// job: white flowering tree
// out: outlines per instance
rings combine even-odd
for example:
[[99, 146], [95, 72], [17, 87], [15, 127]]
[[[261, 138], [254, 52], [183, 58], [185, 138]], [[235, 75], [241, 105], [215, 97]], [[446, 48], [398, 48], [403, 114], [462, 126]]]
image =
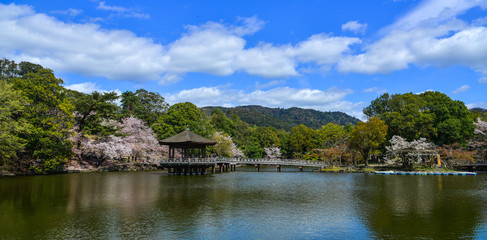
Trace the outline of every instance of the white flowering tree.
[[235, 143], [233, 143], [232, 146], [232, 153], [233, 157], [238, 158], [244, 158], [245, 156], [245, 155], [242, 150], [241, 150], [237, 147]]
[[391, 144], [391, 146], [387, 146], [386, 148], [389, 154], [393, 156], [393, 160], [397, 161], [403, 164], [404, 167], [410, 169], [414, 163], [421, 160], [421, 155], [432, 155], [433, 143], [427, 142], [425, 138], [420, 138], [420, 139], [409, 142], [401, 137], [402, 136], [395, 135], [389, 141]]
[[471, 148], [476, 150], [476, 159], [479, 160], [483, 160], [487, 159], [487, 122], [482, 120], [481, 118], [478, 118], [476, 122], [474, 122], [475, 126], [474, 135], [469, 144]]
[[155, 162], [162, 154], [163, 149], [154, 135], [152, 129], [146, 127], [143, 121], [137, 118], [133, 117], [123, 118], [121, 124], [121, 133], [125, 135], [122, 139], [125, 145], [131, 147], [132, 152], [132, 156], [143, 161]]
[[233, 157], [235, 149], [234, 148], [234, 144], [231, 137], [227, 134], [222, 132], [215, 132], [212, 137], [212, 140], [216, 141], [217, 143], [213, 148], [213, 152], [219, 156], [224, 157]]
[[[99, 137], [87, 138], [83, 140], [79, 154], [83, 157], [93, 158], [101, 161], [109, 159], [114, 160], [119, 160], [125, 157], [129, 157], [134, 158], [139, 161], [148, 162], [155, 162], [164, 153], [164, 148], [160, 146], [151, 129], [145, 126], [143, 121], [137, 118], [130, 117], [122, 119], [121, 123], [115, 123], [120, 130], [119, 131], [120, 136], [111, 135], [106, 138]], [[114, 124], [112, 122], [106, 124]]]
[[265, 147], [264, 150], [265, 158], [274, 159], [280, 158], [281, 156], [280, 148], [276, 147]]

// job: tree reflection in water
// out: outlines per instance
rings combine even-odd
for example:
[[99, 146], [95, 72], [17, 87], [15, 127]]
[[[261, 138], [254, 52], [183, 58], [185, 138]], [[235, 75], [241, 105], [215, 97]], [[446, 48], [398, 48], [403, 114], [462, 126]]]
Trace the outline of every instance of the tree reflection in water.
[[356, 182], [355, 195], [360, 201], [356, 206], [361, 218], [368, 229], [378, 238], [396, 238], [406, 239], [417, 238], [448, 239], [471, 238], [475, 237], [477, 227], [485, 221], [486, 196], [483, 187], [486, 181], [484, 176], [413, 176], [365, 175], [362, 182]]

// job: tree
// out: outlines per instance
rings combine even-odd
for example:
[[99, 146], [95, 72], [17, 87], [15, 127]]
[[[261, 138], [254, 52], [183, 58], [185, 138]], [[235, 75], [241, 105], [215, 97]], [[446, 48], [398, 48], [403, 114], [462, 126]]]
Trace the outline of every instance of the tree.
[[364, 114], [369, 117], [377, 117], [384, 121], [388, 127], [388, 136], [389, 140], [393, 135], [398, 135], [410, 140], [419, 139], [417, 138], [424, 137], [430, 139], [434, 139], [436, 135], [436, 129], [433, 123], [435, 115], [428, 111], [424, 111], [426, 104], [424, 99], [413, 93], [397, 94], [390, 96], [386, 93], [374, 100], [373, 100], [371, 104], [363, 110]]
[[263, 149], [265, 157], [271, 159], [277, 159], [281, 157], [281, 153], [279, 148], [277, 147], [266, 147]]
[[439, 92], [426, 92], [419, 95], [423, 100], [424, 98], [425, 106], [424, 111], [431, 112], [435, 116], [433, 125], [437, 127], [437, 134], [433, 140], [437, 145], [452, 144], [457, 142], [462, 143], [466, 143], [467, 141], [472, 135], [475, 129], [473, 116], [463, 102], [450, 99], [447, 95]]
[[25, 145], [27, 141], [19, 135], [23, 134], [24, 135], [29, 133], [31, 126], [26, 120], [24, 113], [25, 107], [28, 103], [27, 99], [22, 96], [21, 92], [14, 90], [12, 85], [3, 80], [0, 80], [0, 165], [5, 165], [9, 163], [17, 157], [17, 152], [21, 151]]
[[316, 135], [316, 131], [304, 125], [299, 125], [292, 128], [289, 137], [289, 150], [293, 155], [295, 157], [300, 157], [314, 148], [318, 147], [318, 140]]
[[233, 124], [234, 128], [233, 133], [233, 140], [235, 144], [239, 147], [244, 149], [245, 152], [244, 148], [251, 145], [252, 143], [252, 129], [249, 125], [249, 124], [243, 121], [235, 114], [234, 113], [231, 117]]
[[228, 134], [221, 132], [215, 132], [213, 135], [212, 140], [216, 141], [217, 143], [213, 148], [214, 154], [215, 152], [218, 156], [225, 157], [233, 157], [234, 150], [234, 146], [233, 142], [231, 138]]
[[169, 106], [165, 101], [165, 100], [159, 93], [151, 92], [147, 91], [143, 89], [138, 89], [135, 93], [128, 91], [122, 93], [122, 97], [121, 101], [122, 105], [122, 114], [126, 117], [134, 116], [140, 119], [145, 122], [150, 126], [157, 121], [158, 118], [166, 112]]
[[465, 143], [471, 136], [474, 130], [473, 121], [473, 117], [463, 102], [453, 100], [444, 94], [439, 92], [431, 92], [430, 91], [420, 94], [414, 94], [410, 93], [402, 94], [397, 94], [390, 96], [387, 93], [374, 100], [369, 106], [364, 109], [364, 113], [369, 117], [377, 117], [385, 121], [389, 128], [388, 139], [394, 135], [398, 135], [403, 137], [410, 141], [423, 137], [437, 144], [451, 144], [457, 142]]
[[73, 124], [73, 106], [66, 93], [66, 89], [62, 87], [63, 81], [55, 77], [51, 69], [45, 69], [38, 65], [22, 62], [19, 66], [20, 77], [16, 77], [9, 80], [13, 85], [14, 89], [21, 92], [28, 102], [28, 107], [25, 108], [26, 119], [32, 126], [32, 132], [21, 134], [21, 137], [27, 140], [23, 158], [27, 158], [31, 160], [31, 169], [38, 173], [46, 173], [51, 171], [60, 169], [68, 160], [72, 155], [71, 146], [71, 142], [68, 138]]
[[224, 113], [218, 108], [214, 108], [211, 115], [210, 119], [210, 123], [211, 123], [215, 130], [219, 131], [224, 132], [232, 136], [234, 135], [234, 125], [232, 120], [226, 117]]
[[361, 154], [365, 161], [365, 165], [368, 166], [368, 162], [371, 152], [379, 147], [386, 139], [388, 127], [385, 122], [375, 117], [371, 117], [368, 122], [359, 122], [351, 133], [350, 140], [350, 146]]
[[262, 148], [269, 147], [278, 147], [281, 145], [279, 139], [275, 130], [274, 128], [274, 131], [269, 127], [254, 127], [256, 128], [252, 131], [257, 141]]
[[157, 121], [152, 127], [156, 134], [157, 138], [161, 140], [174, 135], [183, 131], [187, 128], [196, 133], [202, 136], [208, 137], [212, 131], [208, 122], [204, 114], [193, 104], [189, 102], [179, 103], [173, 105], [168, 109], [167, 113], [160, 117]]
[[414, 163], [415, 162], [421, 159], [421, 154], [426, 154], [431, 153], [431, 150], [435, 147], [429, 142], [427, 142], [425, 138], [421, 138], [418, 140], [414, 140], [410, 142], [399, 136], [395, 135], [389, 141], [391, 145], [386, 147], [387, 151], [393, 156], [398, 158], [397, 160], [407, 169], [411, 169]]
[[113, 119], [118, 107], [114, 102], [118, 97], [117, 93], [113, 92], [101, 93], [95, 91], [94, 93], [88, 94], [73, 92], [72, 102], [74, 102], [75, 110], [75, 117], [77, 137], [78, 140], [76, 144], [78, 149], [84, 134], [100, 134], [106, 136], [112, 134], [116, 130], [112, 128], [108, 128], [102, 124], [105, 119]]
[[81, 145], [82, 155], [86, 158], [93, 158], [99, 161], [103, 161], [107, 159], [113, 159], [115, 160], [130, 156], [135, 158], [137, 160], [145, 162], [156, 162], [164, 152], [158, 141], [155, 137], [151, 129], [146, 126], [142, 120], [133, 117], [129, 117], [122, 119], [121, 123], [117, 123], [117, 129], [119, 129], [119, 136], [111, 135], [107, 137], [100, 136], [99, 139], [84, 139]]
[[317, 131], [320, 142], [321, 143], [323, 147], [327, 148], [334, 147], [338, 146], [347, 141], [348, 137], [348, 135], [343, 126], [338, 125], [333, 123], [328, 123], [327, 125], [323, 126], [322, 127], [322, 128]]

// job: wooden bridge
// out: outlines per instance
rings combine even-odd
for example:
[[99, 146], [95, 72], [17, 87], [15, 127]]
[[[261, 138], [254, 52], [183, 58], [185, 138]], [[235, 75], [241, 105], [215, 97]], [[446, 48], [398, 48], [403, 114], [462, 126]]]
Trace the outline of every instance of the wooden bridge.
[[161, 159], [158, 165], [162, 168], [167, 169], [169, 174], [185, 175], [200, 174], [207, 174], [207, 169], [211, 168], [211, 172], [215, 173], [218, 169], [220, 172], [225, 171], [235, 171], [237, 165], [255, 165], [256, 171], [260, 171], [260, 165], [271, 165], [276, 166], [276, 171], [281, 171], [281, 166], [296, 166], [301, 171], [303, 171], [303, 167], [310, 167], [321, 168], [326, 166], [323, 162], [291, 159], [254, 159], [232, 158], [170, 158], [168, 159]]

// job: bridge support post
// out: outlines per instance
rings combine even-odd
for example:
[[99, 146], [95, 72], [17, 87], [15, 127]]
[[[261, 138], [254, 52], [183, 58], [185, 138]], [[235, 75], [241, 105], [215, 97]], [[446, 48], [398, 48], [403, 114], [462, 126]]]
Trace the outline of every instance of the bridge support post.
[[256, 171], [260, 171], [260, 164], [256, 164], [255, 163]]
[[216, 164], [212, 166], [212, 173], [215, 174], [216, 172]]
[[299, 171], [302, 172], [303, 170], [303, 166], [299, 166]]
[[276, 165], [277, 171], [280, 172], [281, 170], [281, 166], [280, 165]]

